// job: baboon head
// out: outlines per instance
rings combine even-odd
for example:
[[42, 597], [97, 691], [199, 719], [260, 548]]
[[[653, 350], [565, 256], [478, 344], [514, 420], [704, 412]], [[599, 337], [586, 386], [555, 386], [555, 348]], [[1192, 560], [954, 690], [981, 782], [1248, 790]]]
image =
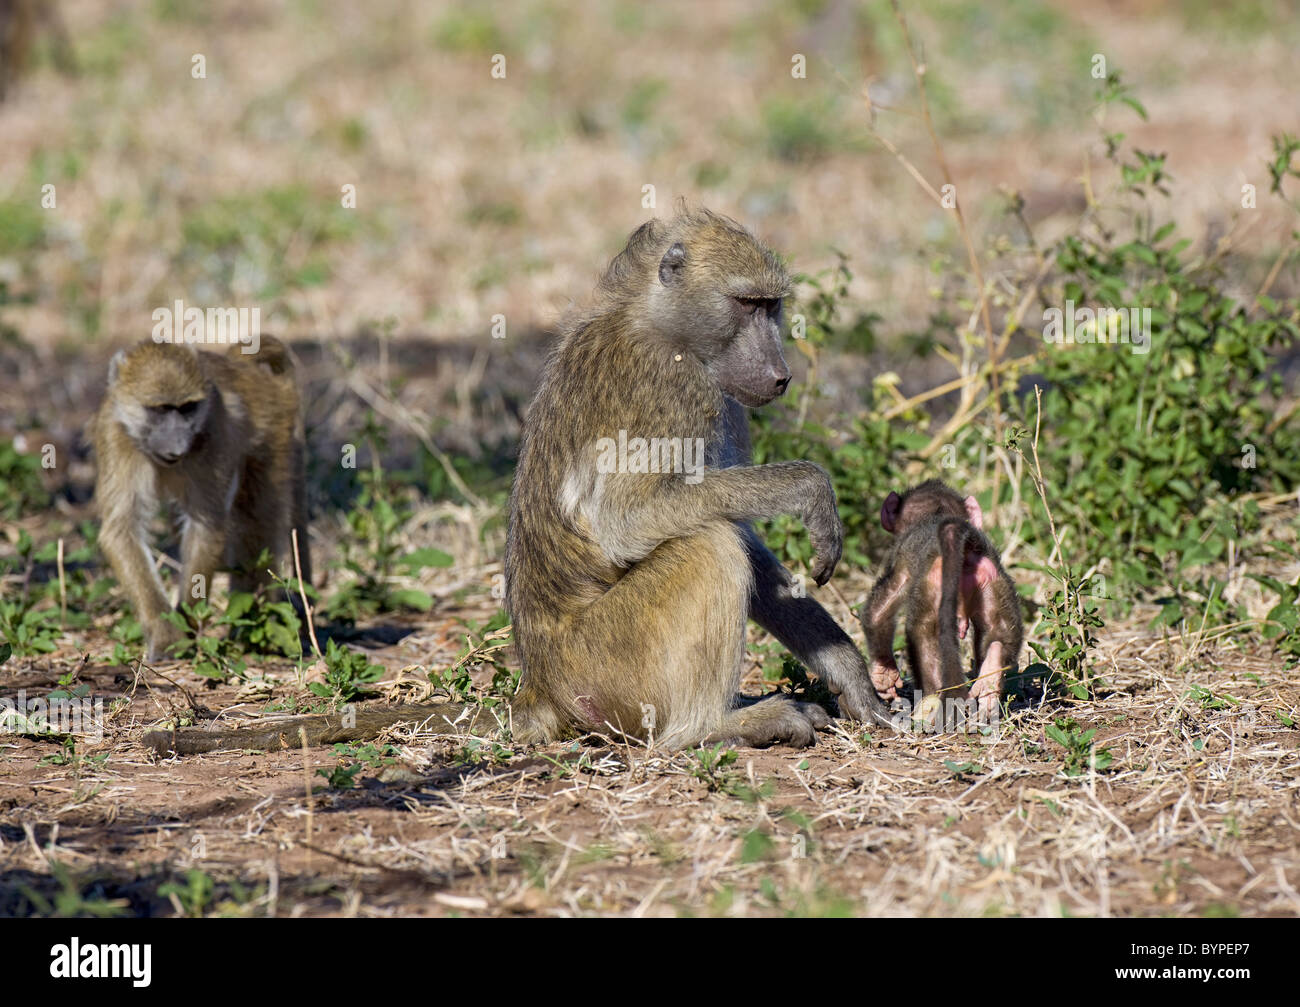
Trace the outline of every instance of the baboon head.
[[975, 497], [969, 496], [964, 499], [939, 480], [929, 480], [900, 495], [892, 491], [885, 500], [881, 510], [881, 525], [887, 531], [901, 535], [914, 525], [928, 517], [937, 515], [965, 520], [978, 529], [982, 529], [982, 511]]
[[196, 351], [187, 345], [146, 342], [129, 351], [119, 351], [111, 360], [109, 372], [109, 393], [113, 402], [113, 415], [144, 454], [157, 464], [170, 467], [201, 445], [214, 393], [200, 366]]
[[669, 221], [650, 221], [631, 236], [627, 249], [613, 263], [603, 285], [648, 288], [647, 314], [653, 331], [679, 352], [691, 354], [703, 364], [723, 392], [747, 406], [762, 406], [783, 393], [791, 378], [781, 347], [782, 301], [790, 293], [790, 279], [775, 255], [737, 222], [705, 210], [681, 211]]

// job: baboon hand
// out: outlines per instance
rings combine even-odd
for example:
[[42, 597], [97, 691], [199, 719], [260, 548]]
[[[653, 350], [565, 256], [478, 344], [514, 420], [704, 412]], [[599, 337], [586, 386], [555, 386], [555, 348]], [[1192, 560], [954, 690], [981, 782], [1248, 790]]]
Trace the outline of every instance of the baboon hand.
[[834, 492], [828, 476], [820, 468], [816, 468], [817, 476], [813, 497], [805, 511], [803, 519], [808, 529], [813, 550], [811, 573], [818, 586], [822, 586], [829, 581], [841, 557], [843, 544], [843, 527], [838, 514]]

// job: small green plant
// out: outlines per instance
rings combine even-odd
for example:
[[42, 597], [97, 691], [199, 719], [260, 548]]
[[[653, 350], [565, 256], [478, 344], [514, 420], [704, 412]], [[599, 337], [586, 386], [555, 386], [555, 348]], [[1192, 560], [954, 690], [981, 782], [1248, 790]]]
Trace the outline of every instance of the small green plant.
[[340, 758], [353, 759], [370, 769], [379, 769], [396, 764], [400, 755], [398, 749], [390, 744], [377, 745], [369, 742], [359, 746], [346, 743], [334, 744], [334, 751]]
[[763, 828], [757, 827], [746, 832], [742, 839], [741, 860], [742, 864], [752, 864], [770, 859], [773, 855], [776, 844], [770, 832]]
[[790, 654], [779, 644], [770, 644], [762, 647], [767, 652], [763, 660], [762, 673], [765, 682], [777, 685], [789, 684], [790, 692], [797, 700], [826, 706], [835, 698], [824, 681], [809, 675], [804, 665]]
[[753, 804], [769, 798], [775, 789], [769, 779], [753, 787], [742, 774], [731, 768], [738, 759], [738, 752], [719, 743], [711, 748], [705, 747], [688, 753], [692, 761], [687, 768], [688, 773], [705, 784], [710, 792], [722, 793]]
[[360, 489], [353, 507], [345, 516], [351, 534], [341, 537], [341, 566], [354, 576], [326, 601], [324, 612], [328, 618], [348, 623], [385, 611], [409, 610], [427, 612], [432, 608], [433, 600], [426, 592], [413, 588], [393, 586], [395, 575], [415, 576], [425, 569], [451, 566], [454, 558], [440, 550], [425, 547], [404, 553], [400, 534], [412, 516], [408, 493], [395, 486], [378, 461], [387, 443], [387, 434], [375, 421], [373, 414], [368, 414], [362, 437], [370, 446], [372, 467], [357, 474]]
[[487, 740], [476, 738], [470, 738], [461, 748], [456, 757], [458, 763], [464, 765], [488, 764], [493, 765], [507, 765], [514, 756], [513, 750], [493, 740]]
[[40, 510], [49, 505], [49, 493], [45, 490], [41, 475], [41, 464], [38, 455], [20, 453], [12, 440], [0, 441], [0, 517], [15, 519], [24, 514]]
[[694, 760], [688, 767], [688, 774], [704, 783], [711, 792], [725, 791], [730, 777], [734, 775], [729, 769], [738, 759], [738, 753], [733, 749], [727, 747], [721, 742], [710, 748], [701, 748], [690, 753], [690, 758]]
[[771, 877], [764, 877], [760, 883], [760, 891], [764, 900], [774, 908], [780, 909], [787, 918], [852, 918], [856, 915], [852, 901], [822, 883], [809, 891], [793, 887], [783, 893]]
[[1066, 776], [1077, 777], [1091, 770], [1099, 772], [1106, 770], [1112, 764], [1113, 756], [1108, 748], [1095, 749], [1094, 742], [1096, 729], [1081, 730], [1074, 718], [1061, 717], [1045, 728], [1045, 736], [1066, 750], [1062, 769]]
[[364, 767], [359, 763], [347, 764], [341, 761], [336, 767], [317, 769], [316, 775], [323, 777], [327, 780], [329, 788], [335, 790], [352, 790], [356, 785], [355, 777]]
[[950, 760], [945, 760], [943, 764], [953, 775], [956, 779], [980, 774], [985, 770], [981, 763], [973, 761], [958, 762]]
[[1022, 679], [1041, 676], [1050, 687], [1079, 699], [1092, 698], [1105, 683], [1092, 667], [1091, 652], [1096, 644], [1096, 630], [1105, 626], [1098, 610], [1084, 594], [1086, 582], [1078, 581], [1069, 569], [1055, 570], [1045, 567], [1033, 567], [1055, 578], [1063, 587], [1053, 593], [1040, 611], [1040, 627], [1046, 636], [1044, 641], [1031, 640], [1029, 646], [1040, 662], [1027, 666], [1020, 675]]
[[811, 102], [784, 98], [774, 98], [763, 102], [759, 112], [766, 146], [771, 154], [782, 159], [795, 162], [816, 160], [831, 152], [849, 133], [835, 125], [842, 120], [835, 103], [825, 99]]
[[1198, 685], [1192, 685], [1184, 697], [1200, 704], [1202, 711], [1222, 710], [1240, 705], [1240, 700], [1228, 695], [1216, 695], [1211, 689]]
[[206, 599], [200, 599], [192, 603], [183, 603], [180, 611], [167, 612], [163, 617], [184, 633], [183, 637], [170, 646], [168, 653], [175, 658], [191, 660], [194, 673], [211, 680], [213, 684], [224, 682], [243, 674], [247, 663], [243, 660], [243, 649], [238, 642], [223, 636], [217, 636], [209, 631], [216, 619], [214, 610]]
[[1261, 629], [1261, 636], [1272, 641], [1276, 650], [1290, 668], [1300, 663], [1300, 576], [1289, 584], [1272, 577], [1251, 574], [1251, 577], [1276, 594], [1279, 600], [1265, 616]]
[[347, 702], [367, 696], [372, 691], [365, 688], [366, 684], [377, 680], [383, 675], [384, 669], [381, 665], [370, 663], [364, 655], [338, 645], [332, 639], [327, 641], [324, 659], [326, 666], [325, 682], [314, 682], [309, 684], [309, 689], [318, 696], [340, 702]]
[[95, 882], [80, 879], [65, 865], [52, 859], [49, 863], [50, 872], [58, 887], [52, 901], [22, 882], [17, 882], [17, 888], [33, 909], [33, 916], [64, 918], [112, 918], [128, 915], [129, 903], [124, 899], [107, 899], [87, 894], [99, 886]]
[[0, 636], [11, 645], [13, 653], [19, 656], [29, 656], [52, 652], [56, 649], [61, 630], [59, 624], [59, 612], [57, 608], [37, 608], [27, 604], [24, 598], [10, 600], [0, 599]]
[[[1011, 685], [1014, 690], [1025, 680], [1040, 676], [1052, 688], [1080, 699], [1091, 698], [1103, 683], [1091, 666], [1090, 654], [1096, 643], [1095, 630], [1105, 625], [1090, 595], [1091, 578], [1077, 576], [1070, 563], [1066, 560], [1058, 567], [1024, 564], [1027, 568], [1039, 570], [1060, 585], [1040, 611], [1040, 627], [1046, 630], [1046, 641], [1030, 640], [1030, 647], [1040, 660], [1024, 669]], [[1041, 389], [1035, 388], [1036, 411], [1030, 453], [1026, 455], [1023, 443], [1030, 438], [1027, 429], [1014, 424], [1004, 432], [1006, 449], [1020, 455], [1026, 465], [1043, 510], [1052, 538], [1059, 550], [1060, 544], [1050, 507], [1038, 451], [1041, 416]]]
[[215, 623], [227, 627], [230, 641], [241, 646], [248, 652], [259, 654], [274, 654], [289, 657], [300, 657], [302, 653], [300, 633], [303, 626], [292, 603], [286, 600], [273, 600], [264, 590], [256, 593], [234, 592], [229, 597], [226, 610]]
[[439, 19], [433, 30], [433, 41], [438, 48], [452, 53], [491, 53], [502, 48], [506, 43], [502, 33], [489, 11], [454, 8]]
[[[546, 761], [552, 764], [555, 768], [554, 772], [557, 778], [564, 779], [570, 778], [580, 772], [592, 772], [593, 768], [591, 760], [587, 752], [583, 751], [579, 742], [575, 740], [566, 751], [557, 756], [552, 756], [543, 752], [538, 754]], [[564, 756], [571, 756], [576, 754], [577, 758], [567, 759]]]
[[215, 881], [205, 872], [196, 868], [190, 868], [186, 873], [184, 882], [170, 881], [158, 887], [158, 894], [170, 900], [179, 915], [186, 917], [199, 918], [203, 917], [212, 899], [215, 889]]
[[62, 737], [59, 749], [54, 753], [42, 757], [38, 764], [42, 766], [65, 766], [75, 764], [77, 756], [74, 736], [67, 735]]
[[357, 746], [347, 743], [338, 743], [333, 746], [333, 750], [339, 761], [335, 767], [317, 770], [315, 774], [326, 779], [331, 790], [352, 790], [356, 785], [356, 777], [364, 770], [379, 770], [397, 763], [398, 750], [394, 746], [386, 744], [379, 746], [372, 743]]
[[[92, 614], [112, 611], [114, 581], [110, 578], [94, 575], [90, 566], [98, 561], [98, 551], [95, 545], [96, 533], [93, 523], [83, 522], [79, 530], [87, 541], [75, 547], [68, 543], [63, 559], [65, 566], [64, 590], [66, 597], [61, 596], [59, 578], [50, 576], [41, 587], [42, 595], [61, 610], [66, 600], [66, 613], [60, 612], [67, 627], [80, 628], [90, 624]], [[58, 556], [58, 540], [48, 540], [30, 553], [31, 561], [53, 571]]]
[[130, 616], [123, 616], [110, 629], [109, 636], [113, 643], [113, 651], [103, 659], [108, 664], [114, 666], [124, 666], [132, 664], [141, 656], [144, 641], [143, 628], [139, 622]]
[[1271, 179], [1270, 191], [1277, 195], [1284, 195], [1283, 183], [1288, 178], [1300, 179], [1300, 169], [1295, 166], [1295, 155], [1300, 152], [1300, 139], [1287, 133], [1272, 137], [1273, 149], [1273, 160], [1266, 163]]
[[78, 682], [79, 674], [79, 668], [73, 667], [58, 678], [58, 687], [47, 695], [48, 700], [61, 700], [84, 699], [91, 693], [91, 684]]
[[[512, 643], [512, 629], [507, 613], [501, 609], [482, 626], [472, 620], [467, 620], [464, 648], [453, 665], [442, 671], [430, 671], [429, 680], [455, 702], [476, 703], [491, 708], [512, 698], [519, 684], [520, 670], [508, 667], [503, 660], [506, 648]], [[482, 681], [489, 671], [491, 676], [485, 687], [475, 686], [475, 679]]]

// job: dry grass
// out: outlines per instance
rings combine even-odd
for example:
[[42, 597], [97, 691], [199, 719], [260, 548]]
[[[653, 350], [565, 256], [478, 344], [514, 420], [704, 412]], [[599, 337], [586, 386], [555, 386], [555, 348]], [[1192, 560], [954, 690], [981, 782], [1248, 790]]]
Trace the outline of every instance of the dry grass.
[[[858, 735], [842, 723], [809, 751], [745, 752], [711, 784], [702, 780], [695, 754], [668, 756], [597, 737], [492, 756], [490, 739], [436, 734], [413, 724], [383, 740], [395, 747], [394, 765], [364, 770], [358, 789], [305, 795], [303, 776], [338, 762], [329, 750], [219, 754], [158, 762], [137, 747], [141, 728], [184, 700], [168, 682], [148, 673], [120, 675], [92, 665], [81, 672], [97, 694], [133, 697], [112, 722], [103, 745], [87, 748], [75, 766], [40, 766], [52, 745], [12, 738], [0, 766], [0, 911], [20, 910], [15, 881], [51, 891], [50, 863], [67, 865], [86, 894], [127, 899], [135, 912], [168, 912], [158, 884], [195, 867], [217, 884], [203, 912], [293, 915], [531, 914], [552, 915], [794, 914], [1107, 916], [1112, 915], [1293, 915], [1300, 911], [1297, 831], [1300, 827], [1300, 735], [1280, 720], [1300, 709], [1300, 676], [1255, 651], [1216, 641], [1186, 661], [1190, 641], [1115, 628], [1107, 636], [1101, 660], [1110, 689], [1099, 701], [1017, 708], [998, 738]], [[1115, 756], [1106, 772], [1063, 775], [1063, 750], [1045, 737], [1044, 728], [1064, 715], [1098, 731], [1097, 743]], [[392, 668], [414, 659], [444, 667], [458, 652], [454, 623], [441, 621], [376, 654]], [[226, 688], [200, 696], [227, 721], [259, 712]], [[29, 690], [81, 660], [68, 653], [21, 674]]]

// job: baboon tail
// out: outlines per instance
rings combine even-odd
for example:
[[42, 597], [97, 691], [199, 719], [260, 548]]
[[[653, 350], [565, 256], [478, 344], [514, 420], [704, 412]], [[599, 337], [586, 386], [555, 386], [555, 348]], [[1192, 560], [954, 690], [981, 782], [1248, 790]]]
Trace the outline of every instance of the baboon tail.
[[246, 728], [215, 730], [199, 727], [149, 731], [141, 738], [143, 746], [153, 749], [159, 756], [199, 754], [216, 751], [257, 749], [267, 751], [279, 751], [285, 749], [373, 739], [386, 729], [399, 722], [411, 722], [427, 733], [454, 734], [464, 732], [483, 732], [497, 728], [500, 724], [490, 708], [472, 705], [444, 702], [440, 703], [372, 707], [346, 705], [334, 714], [270, 719]]
[[956, 687], [965, 681], [965, 677], [962, 671], [958, 633], [959, 590], [967, 546], [968, 530], [963, 521], [944, 522], [939, 529], [941, 560], [941, 589], [938, 616], [938, 627], [941, 674], [944, 688]]

